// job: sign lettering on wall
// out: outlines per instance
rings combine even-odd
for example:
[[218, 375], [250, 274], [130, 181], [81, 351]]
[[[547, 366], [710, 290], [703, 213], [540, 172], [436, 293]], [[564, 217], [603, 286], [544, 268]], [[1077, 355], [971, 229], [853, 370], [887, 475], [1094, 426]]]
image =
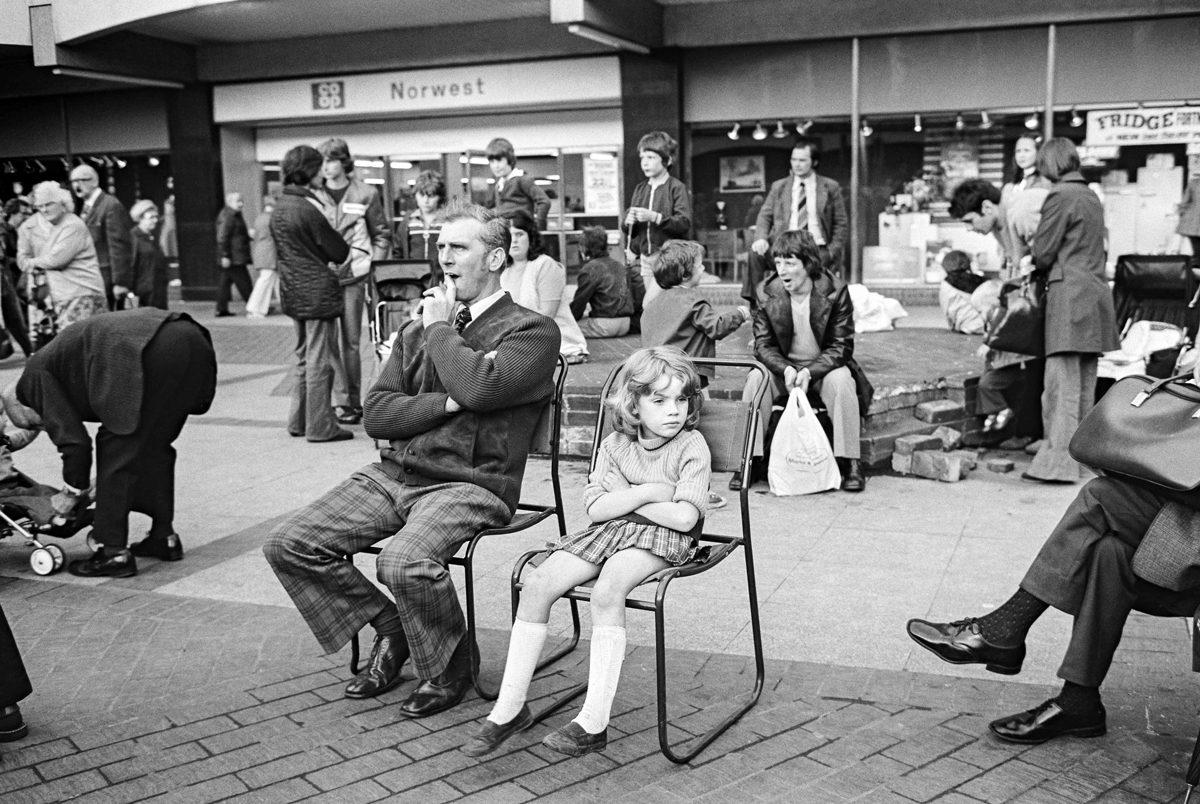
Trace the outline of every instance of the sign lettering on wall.
[[1160, 144], [1200, 142], [1200, 107], [1189, 107], [1185, 106], [1093, 111], [1088, 112], [1086, 144], [1090, 146]]
[[343, 108], [345, 100], [344, 82], [338, 81], [312, 82], [312, 110], [325, 111]]
[[591, 108], [619, 105], [621, 96], [618, 60], [615, 56], [582, 58], [346, 75], [315, 81], [304, 79], [224, 85], [214, 87], [214, 118], [217, 123], [251, 122], [274, 120], [320, 119], [325, 117], [454, 113], [494, 110], [517, 112], [546, 107]]

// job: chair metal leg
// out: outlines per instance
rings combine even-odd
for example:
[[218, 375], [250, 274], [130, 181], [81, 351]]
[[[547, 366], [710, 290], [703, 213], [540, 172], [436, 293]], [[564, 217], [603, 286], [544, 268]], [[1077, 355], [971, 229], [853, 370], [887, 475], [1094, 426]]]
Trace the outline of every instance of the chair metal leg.
[[[668, 722], [667, 701], [667, 670], [665, 640], [664, 604], [666, 590], [670, 582], [670, 577], [660, 582], [655, 599], [656, 665], [658, 732], [660, 750], [667, 759], [677, 764], [687, 764], [752, 708], [756, 705], [764, 685], [765, 673], [757, 608], [755, 598], [751, 597], [752, 630], [754, 635], [756, 666], [756, 676], [754, 688], [749, 695], [748, 700], [707, 732], [692, 739], [692, 748], [685, 753], [676, 753], [670, 745], [667, 730]], [[752, 579], [750, 593], [754, 595]]]
[[360, 671], [359, 663], [360, 659], [360, 649], [357, 631], [351, 638], [351, 647], [350, 668], [352, 675], [357, 675]]
[[[467, 637], [474, 649], [478, 652], [473, 571], [473, 560], [474, 542], [469, 545], [461, 564], [464, 568], [466, 605]], [[481, 662], [476, 661], [472, 663], [472, 683], [475, 690], [482, 700], [493, 701], [498, 697], [499, 685], [494, 691], [485, 689], [481, 681]]]

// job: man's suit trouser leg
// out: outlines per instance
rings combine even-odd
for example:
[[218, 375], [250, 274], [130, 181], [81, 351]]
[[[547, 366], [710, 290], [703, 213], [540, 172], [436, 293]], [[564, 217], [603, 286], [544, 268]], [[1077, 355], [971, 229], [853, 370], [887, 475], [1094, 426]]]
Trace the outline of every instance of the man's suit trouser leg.
[[1072, 615], [1078, 613], [1085, 597], [1095, 546], [1105, 535], [1112, 534], [1135, 550], [1164, 503], [1164, 498], [1146, 488], [1100, 476], [1088, 482], [1068, 507], [1037, 555], [1020, 584], [1021, 588], [1050, 605]]
[[420, 678], [431, 679], [442, 673], [465, 633], [465, 620], [447, 563], [460, 544], [481, 530], [509, 523], [512, 514], [501, 499], [490, 492], [469, 483], [447, 483], [426, 487], [401, 487], [400, 500], [406, 515], [405, 525], [384, 548], [377, 562], [377, 577], [393, 594], [405, 631], [415, 670]]
[[757, 309], [760, 305], [757, 291], [758, 285], [774, 266], [773, 259], [770, 249], [762, 256], [750, 249], [748, 256], [748, 260], [746, 273], [744, 277], [740, 296], [746, 300], [752, 309]]
[[377, 465], [368, 465], [277, 525], [262, 548], [269, 564], [324, 650], [329, 654], [338, 651], [380, 611], [394, 603], [362, 574], [345, 556], [354, 554], [400, 530], [405, 522], [398, 507], [400, 486], [385, 475]]
[[32, 693], [32, 688], [16, 642], [2, 608], [0, 608], [0, 708], [16, 704]]

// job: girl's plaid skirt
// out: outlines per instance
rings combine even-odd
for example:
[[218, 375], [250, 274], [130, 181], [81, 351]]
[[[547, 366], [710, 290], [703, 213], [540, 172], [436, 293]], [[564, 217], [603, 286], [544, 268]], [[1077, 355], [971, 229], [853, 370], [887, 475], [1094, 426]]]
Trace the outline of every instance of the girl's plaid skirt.
[[599, 565], [620, 550], [634, 547], [646, 550], [662, 558], [675, 567], [685, 563], [694, 556], [697, 546], [695, 541], [688, 535], [662, 526], [641, 524], [620, 519], [616, 519], [594, 525], [582, 531], [567, 535], [549, 543], [549, 547], [566, 551], [591, 563]]

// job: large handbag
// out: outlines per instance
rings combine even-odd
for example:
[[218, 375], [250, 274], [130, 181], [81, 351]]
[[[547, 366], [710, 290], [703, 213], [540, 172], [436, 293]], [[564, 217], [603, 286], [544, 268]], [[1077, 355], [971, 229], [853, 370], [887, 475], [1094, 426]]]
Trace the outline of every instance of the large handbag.
[[1186, 374], [1157, 380], [1139, 375], [1122, 378], [1113, 385], [1081, 421], [1069, 445], [1069, 453], [1079, 462], [1099, 472], [1146, 484], [1169, 497], [1191, 507], [1200, 507], [1200, 387], [1188, 382], [1192, 375]]
[[1042, 357], [1045, 350], [1045, 292], [1042, 283], [1031, 275], [1022, 279], [1005, 283], [1000, 294], [1000, 304], [990, 312], [987, 318], [987, 329], [984, 339], [985, 344], [993, 350]]

